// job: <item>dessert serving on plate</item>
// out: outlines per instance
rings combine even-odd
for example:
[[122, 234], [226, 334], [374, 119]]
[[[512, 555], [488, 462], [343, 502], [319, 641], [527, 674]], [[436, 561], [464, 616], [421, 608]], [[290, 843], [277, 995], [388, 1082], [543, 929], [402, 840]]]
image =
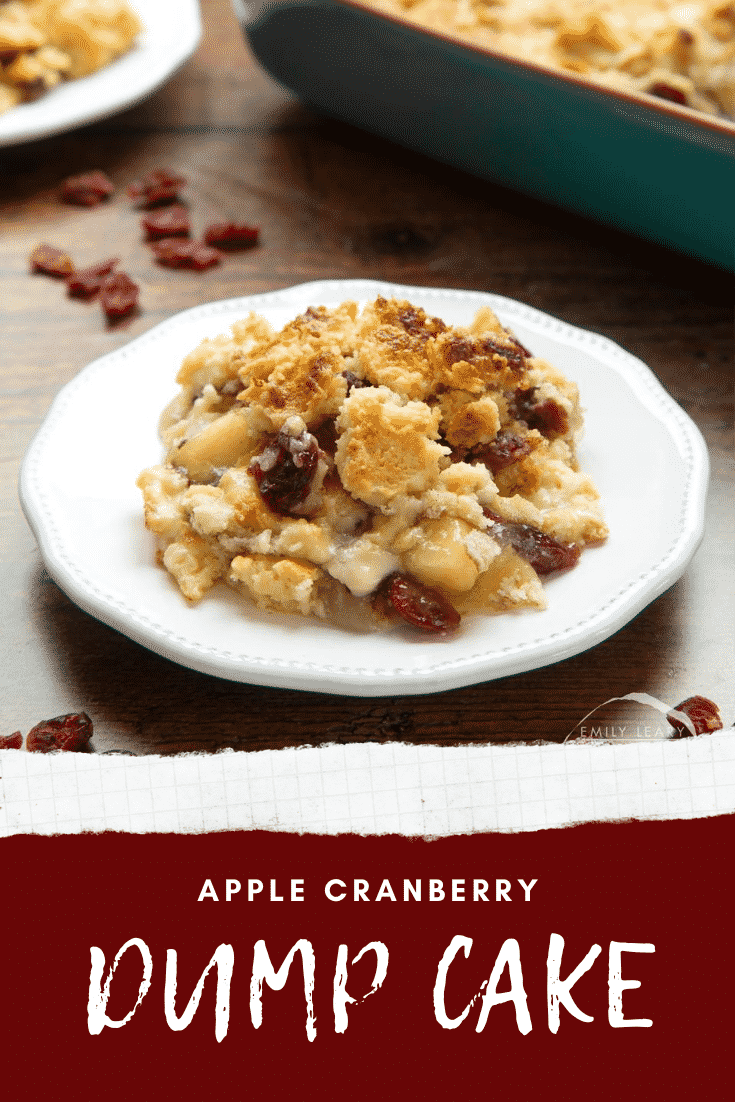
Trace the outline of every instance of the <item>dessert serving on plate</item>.
[[[709, 458], [701, 433], [646, 366], [608, 339], [570, 326], [515, 300], [459, 289], [409, 287], [369, 280], [320, 281], [248, 297], [206, 303], [177, 315], [93, 362], [61, 391], [24, 458], [18, 492], [47, 571], [82, 609], [147, 648], [188, 668], [241, 683], [367, 697], [439, 692], [528, 671], [580, 654], [608, 638], [682, 577], [702, 538]], [[502, 615], [465, 614], [458, 606], [481, 592], [419, 580], [420, 556], [410, 556], [398, 532], [377, 590], [357, 597], [331, 572], [366, 547], [361, 515], [373, 531], [372, 543], [387, 539], [392, 508], [416, 510], [416, 520], [393, 510], [396, 529], [404, 526], [408, 543], [435, 520], [463, 520], [506, 552], [484, 512], [519, 517], [505, 532], [537, 547], [540, 533], [553, 536], [554, 554], [573, 557], [589, 536], [605, 533], [590, 475], [601, 494], [612, 538], [582, 553], [577, 567], [541, 576], [516, 551], [515, 563], [539, 592], [542, 583], [548, 605], [542, 613], [532, 603]], [[429, 489], [415, 487], [381, 507], [363, 499], [343, 459], [352, 457], [337, 417], [348, 414], [347, 399], [368, 398], [380, 388], [355, 386], [354, 379], [374, 380], [398, 396], [399, 351], [426, 370], [412, 371], [412, 385], [424, 384], [427, 397], [393, 398], [397, 406], [435, 409], [455, 398], [460, 406], [491, 398], [498, 407], [499, 430], [539, 446], [494, 474], [441, 409], [437, 438], [424, 433], [425, 449], [438, 444], [440, 459], [429, 473]], [[310, 608], [310, 594], [378, 625], [400, 617], [383, 588], [396, 573], [439, 593], [463, 615], [459, 630], [431, 636], [408, 626], [397, 631], [344, 630], [344, 622], [269, 611], [285, 609], [284, 594], [292, 592]], [[318, 442], [317, 476], [293, 462], [281, 505], [300, 510], [295, 516], [270, 506], [250, 469], [300, 405], [300, 416]], [[563, 455], [571, 440], [555, 434], [548, 418], [567, 401], [577, 431], [577, 398], [543, 357], [578, 384], [585, 408], [585, 440], [576, 449], [583, 475]], [[374, 303], [379, 296], [412, 303], [427, 313], [377, 324], [375, 307], [344, 309], [344, 302]], [[180, 572], [192, 599], [185, 600], [172, 574], [156, 566], [153, 534], [142, 524], [141, 495], [135, 484], [143, 468], [149, 517], [163, 556]], [[242, 597], [243, 576], [227, 585], [231, 564], [263, 567], [260, 606]], [[322, 537], [321, 556], [306, 557], [316, 544], [285, 545], [290, 537]], [[488, 305], [535, 356], [528, 356], [493, 319]], [[431, 317], [453, 325], [423, 339]], [[316, 350], [327, 348], [331, 372], [322, 376]], [[182, 388], [172, 407], [173, 379], [183, 360]], [[277, 586], [279, 571], [307, 585]], [[465, 483], [462, 493], [447, 485], [447, 470]], [[437, 560], [458, 542], [436, 540]], [[156, 429], [164, 407], [165, 458]], [[289, 469], [276, 448], [272, 470]], [[297, 388], [305, 360], [311, 381]], [[197, 436], [204, 470], [195, 471]], [[309, 491], [323, 496], [312, 512]], [[446, 370], [443, 393], [434, 371]], [[285, 500], [288, 484], [301, 505]], [[464, 481], [473, 471], [479, 490]]]
[[603, 540], [607, 533], [595, 486], [577, 467], [575, 445], [583, 424], [576, 387], [554, 368], [525, 349], [487, 306], [480, 309], [470, 327], [451, 327], [408, 302], [379, 297], [360, 311], [353, 301], [332, 309], [311, 307], [277, 332], [255, 313], [233, 325], [231, 334], [205, 340], [185, 358], [178, 375], [181, 389], [160, 420], [166, 460], [140, 474], [147, 527], [158, 537], [159, 557], [188, 600], [197, 601], [221, 579], [265, 609], [327, 618], [340, 624], [378, 628], [406, 622], [429, 633], [445, 634], [457, 628], [462, 614], [544, 608], [543, 576], [575, 565], [585, 545]]
[[125, 0], [10, 0], [0, 3], [0, 114], [24, 102], [36, 100], [64, 80], [87, 76], [99, 70], [129, 50], [142, 28], [141, 22]]

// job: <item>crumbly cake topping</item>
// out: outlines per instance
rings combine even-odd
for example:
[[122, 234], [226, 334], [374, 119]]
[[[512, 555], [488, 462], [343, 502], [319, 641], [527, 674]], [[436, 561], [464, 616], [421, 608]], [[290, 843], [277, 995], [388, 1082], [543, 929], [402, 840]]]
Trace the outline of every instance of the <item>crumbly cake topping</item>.
[[379, 297], [360, 311], [355, 303], [309, 309], [276, 333], [256, 314], [234, 324], [231, 334], [205, 340], [185, 358], [177, 377], [181, 390], [160, 419], [166, 460], [140, 474], [147, 525], [159, 540], [159, 558], [189, 600], [198, 600], [221, 579], [267, 610], [319, 616], [348, 626], [381, 627], [404, 621], [439, 635], [457, 627], [460, 613], [545, 607], [541, 575], [575, 565], [582, 547], [607, 536], [595, 485], [577, 469], [575, 446], [583, 424], [576, 385], [524, 348], [488, 308], [481, 309], [470, 327], [451, 327], [408, 302]]
[[8, 0], [0, 5], [0, 114], [20, 104], [34, 101], [64, 81], [86, 76], [104, 67], [129, 49], [142, 29], [141, 22], [125, 0]]
[[476, 46], [586, 77], [606, 87], [629, 93], [645, 93], [710, 114], [735, 119], [735, 8], [730, 0], [629, 0], [401, 0], [367, 0], [377, 10], [438, 32], [453, 34]]

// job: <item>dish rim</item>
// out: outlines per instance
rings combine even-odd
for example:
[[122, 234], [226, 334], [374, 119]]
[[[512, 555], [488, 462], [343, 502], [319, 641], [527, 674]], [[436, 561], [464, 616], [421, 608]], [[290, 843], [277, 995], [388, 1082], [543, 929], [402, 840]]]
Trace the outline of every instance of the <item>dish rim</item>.
[[[735, 119], [730, 120], [725, 116], [715, 116], [641, 92], [630, 92], [601, 85], [584, 75], [570, 72], [539, 62], [494, 50], [490, 47], [471, 42], [457, 35], [422, 26], [396, 14], [381, 11], [360, 0], [327, 0], [328, 4], [340, 5], [360, 11], [364, 15], [373, 16], [415, 33], [484, 58], [575, 86], [584, 91], [597, 93], [602, 99], [617, 100], [638, 109], [643, 108], [668, 120], [684, 121], [698, 128], [713, 130], [718, 136], [724, 135], [733, 138], [733, 150], [735, 154]], [[255, 0], [246, 4], [246, 0], [230, 0], [235, 12], [243, 27], [256, 18], [261, 11], [278, 7], [287, 0]]]
[[[90, 614], [162, 656], [200, 672], [250, 684], [366, 697], [423, 694], [467, 686], [537, 669], [579, 654], [614, 634], [681, 576], [702, 539], [709, 467], [708, 451], [699, 430], [644, 363], [607, 338], [572, 325], [510, 298], [486, 292], [410, 286], [371, 280], [325, 280], [291, 286], [275, 291], [206, 303], [176, 314], [125, 345], [91, 362], [60, 390], [31, 443], [22, 464], [19, 482], [20, 501], [49, 573], [74, 602]], [[512, 323], [526, 320], [575, 346], [600, 350], [652, 417], [655, 409], [670, 435], [686, 446], [686, 490], [678, 528], [666, 554], [643, 574], [633, 578], [600, 609], [565, 630], [490, 652], [450, 657], [416, 669], [340, 667], [324, 663], [273, 659], [222, 651], [178, 635], [102, 591], [70, 557], [37, 480], [46, 442], [78, 393], [96, 374], [112, 369], [142, 348], [160, 342], [186, 322], [264, 307], [295, 295], [303, 302], [315, 298], [367, 299], [379, 293], [455, 297], [510, 313]]]

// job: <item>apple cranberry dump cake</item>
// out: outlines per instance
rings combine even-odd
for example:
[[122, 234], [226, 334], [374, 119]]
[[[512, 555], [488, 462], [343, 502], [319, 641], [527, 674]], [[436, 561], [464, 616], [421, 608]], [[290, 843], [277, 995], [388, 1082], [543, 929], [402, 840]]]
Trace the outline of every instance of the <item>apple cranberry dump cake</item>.
[[36, 100], [65, 80], [88, 76], [107, 65], [128, 50], [142, 29], [141, 22], [125, 0], [0, 0], [0, 114], [19, 104]]
[[606, 538], [596, 486], [577, 467], [574, 444], [583, 426], [576, 387], [550, 365], [527, 351], [486, 306], [468, 328], [451, 327], [407, 302], [379, 298], [361, 311], [350, 301], [334, 309], [310, 308], [276, 333], [256, 314], [232, 326], [232, 334], [205, 340], [185, 358], [177, 378], [182, 388], [160, 421], [166, 461], [143, 472], [137, 481], [144, 495], [146, 524], [159, 540], [159, 557], [188, 600], [197, 601], [221, 578], [264, 609], [321, 617], [343, 625], [381, 627], [403, 622], [440, 635], [456, 629], [462, 614], [545, 607], [543, 576], [575, 565], [584, 546]]
[[458, 36], [476, 46], [496, 50], [507, 55], [583, 75], [600, 84], [624, 92], [643, 92], [711, 114], [735, 118], [735, 5], [729, 0], [590, 0], [366, 0], [383, 13], [401, 17], [428, 29]]

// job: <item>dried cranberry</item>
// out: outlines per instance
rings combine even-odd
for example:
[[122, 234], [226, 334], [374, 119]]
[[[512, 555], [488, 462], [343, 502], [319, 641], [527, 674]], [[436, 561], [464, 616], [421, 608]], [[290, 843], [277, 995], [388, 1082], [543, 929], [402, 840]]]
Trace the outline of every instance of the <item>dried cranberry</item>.
[[65, 180], [62, 187], [61, 196], [62, 201], [70, 204], [90, 207], [97, 205], [114, 193], [114, 185], [103, 172], [96, 170], [90, 172], [70, 177]]
[[686, 106], [687, 102], [686, 95], [680, 90], [664, 82], [656, 82], [648, 89], [649, 93], [658, 97], [680, 105]]
[[303, 432], [298, 436], [291, 436], [284, 429], [266, 447], [263, 452], [252, 460], [249, 469], [256, 481], [261, 495], [268, 506], [275, 512], [289, 515], [295, 511], [307, 498], [312, 480], [316, 471], [319, 455], [319, 448], [316, 438], [308, 432]]
[[189, 237], [191, 230], [190, 218], [187, 208], [180, 204], [174, 204], [161, 210], [148, 214], [141, 220], [141, 224], [149, 240], [173, 237]]
[[[418, 339], [423, 345], [431, 337], [446, 331], [447, 327], [441, 319], [431, 317], [422, 309], [408, 304], [404, 307], [400, 307], [392, 320], [400, 324], [409, 335]], [[409, 236], [416, 236], [410, 229]], [[401, 241], [396, 243], [401, 249]], [[398, 230], [399, 235], [406, 232]], [[406, 243], [404, 239], [403, 245], [404, 249]], [[386, 300], [380, 300], [383, 304]]]
[[0, 736], [0, 750], [15, 749], [19, 749], [22, 747], [23, 737], [20, 731], [17, 731], [9, 735]]
[[138, 303], [139, 291], [138, 285], [124, 272], [120, 272], [105, 276], [100, 292], [100, 303], [108, 318], [113, 321], [128, 315], [134, 310]]
[[531, 428], [535, 428], [545, 436], [562, 435], [568, 432], [569, 424], [566, 410], [553, 400], [549, 399], [537, 404], [534, 408], [529, 426]]
[[88, 299], [94, 297], [100, 290], [105, 278], [119, 262], [118, 258], [114, 258], [83, 269], [77, 270], [67, 278], [68, 295]]
[[131, 184], [127, 189], [127, 194], [140, 208], [148, 208], [165, 203], [172, 202], [178, 198], [179, 188], [186, 183], [185, 178], [167, 169], [154, 169], [139, 180]]
[[186, 268], [201, 271], [220, 263], [222, 258], [221, 253], [217, 250], [208, 246], [178, 238], [165, 238], [153, 243], [151, 248], [157, 262], [164, 266], [174, 268]]
[[530, 525], [507, 521], [485, 508], [484, 514], [496, 525], [490, 533], [501, 545], [509, 545], [534, 568], [537, 574], [544, 575], [563, 569], [568, 569], [576, 565], [580, 556], [580, 548], [573, 544], [566, 544]]
[[455, 336], [446, 344], [445, 357], [448, 365], [452, 366], [459, 362], [477, 363], [489, 359], [497, 366], [505, 364], [511, 370], [517, 373], [525, 367], [526, 351], [515, 338], [506, 335], [505, 342], [501, 338], [496, 339], [485, 336], [477, 338], [466, 336]]
[[510, 330], [506, 330], [506, 333], [510, 341], [519, 351], [525, 358], [533, 358], [533, 353], [524, 346]]
[[243, 223], [228, 222], [212, 224], [206, 229], [203, 236], [206, 244], [228, 249], [250, 247], [258, 243], [260, 228]]
[[334, 456], [336, 449], [338, 436], [335, 419], [328, 419], [322, 423], [319, 427], [313, 430], [313, 434], [316, 439], [320, 449], [329, 456]]
[[478, 461], [487, 466], [491, 473], [495, 474], [530, 454], [532, 450], [529, 441], [506, 429], [498, 434], [489, 444], [475, 446], [467, 457], [469, 462]]
[[83, 712], [76, 714], [68, 714], [39, 723], [27, 734], [26, 747], [29, 752], [49, 753], [56, 750], [82, 752], [91, 752], [89, 742], [93, 734], [92, 722], [87, 714]]
[[47, 91], [47, 85], [41, 76], [29, 81], [21, 81], [16, 86], [21, 94], [23, 102], [28, 103], [34, 102], [42, 97]]
[[379, 608], [382, 602], [386, 602], [400, 618], [415, 627], [432, 634], [447, 634], [455, 630], [460, 622], [460, 615], [447, 599], [439, 590], [425, 586], [409, 575], [401, 574], [394, 574], [385, 579], [377, 591], [377, 603]]
[[510, 406], [511, 415], [527, 424], [529, 428], [538, 430], [542, 435], [547, 436], [565, 434], [569, 428], [567, 412], [558, 403], [551, 399], [540, 401], [536, 400], [537, 388], [533, 387], [527, 390], [518, 389], [514, 393]]
[[30, 256], [30, 267], [32, 272], [38, 272], [62, 278], [66, 278], [74, 272], [74, 264], [66, 252], [47, 244], [39, 244]]
[[[709, 733], [713, 731], [722, 729], [723, 725], [718, 707], [710, 700], [702, 696], [694, 696], [686, 699], [675, 707], [675, 711], [680, 712], [687, 716], [693, 723], [696, 735]], [[674, 738], [690, 737], [692, 732], [681, 719], [669, 713], [667, 719], [674, 729]]]
[[349, 394], [352, 389], [368, 387], [371, 386], [369, 382], [356, 376], [353, 372], [346, 370], [341, 372], [347, 383], [347, 393]]

